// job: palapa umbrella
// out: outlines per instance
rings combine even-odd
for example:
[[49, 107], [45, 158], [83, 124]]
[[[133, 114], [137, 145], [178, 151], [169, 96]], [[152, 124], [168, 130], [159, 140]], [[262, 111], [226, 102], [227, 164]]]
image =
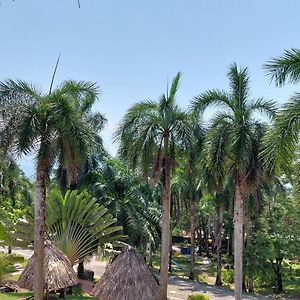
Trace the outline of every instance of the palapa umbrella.
[[[45, 277], [44, 288], [47, 293], [51, 290], [58, 290], [67, 287], [75, 285], [78, 283], [78, 279], [67, 256], [63, 252], [49, 242], [47, 240], [45, 243], [44, 272]], [[22, 288], [33, 290], [34, 286], [34, 273], [35, 255], [33, 254], [29, 260], [18, 281], [18, 285]]]
[[102, 300], [154, 300], [158, 299], [159, 293], [159, 286], [154, 276], [145, 262], [143, 256], [131, 247], [128, 247], [121, 252], [117, 257], [107, 268], [97, 284], [96, 285], [93, 290], [93, 295]]

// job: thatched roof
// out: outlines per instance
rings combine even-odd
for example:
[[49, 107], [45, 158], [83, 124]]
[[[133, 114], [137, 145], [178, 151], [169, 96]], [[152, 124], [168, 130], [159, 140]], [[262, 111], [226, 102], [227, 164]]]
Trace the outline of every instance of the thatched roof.
[[[76, 274], [73, 269], [69, 260], [65, 254], [60, 250], [50, 243], [51, 242], [45, 241], [45, 253], [44, 264], [45, 280], [44, 289], [53, 290], [57, 290], [66, 287], [76, 285], [78, 281]], [[34, 278], [34, 271], [35, 255], [33, 255], [29, 260], [18, 281], [18, 285], [22, 288], [33, 290]]]
[[150, 270], [144, 261], [143, 256], [137, 252], [131, 247], [130, 247], [123, 250], [119, 255], [107, 268], [97, 284], [94, 288], [93, 295], [98, 298], [104, 300], [154, 300], [158, 299], [159, 291], [159, 286]]

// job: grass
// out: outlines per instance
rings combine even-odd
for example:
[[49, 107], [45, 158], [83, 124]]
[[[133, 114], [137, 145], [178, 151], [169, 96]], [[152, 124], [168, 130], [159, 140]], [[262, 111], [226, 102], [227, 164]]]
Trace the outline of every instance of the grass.
[[7, 300], [20, 299], [29, 297], [33, 294], [31, 293], [0, 293], [0, 299], [3, 300]]
[[[31, 296], [33, 294], [31, 293], [0, 293], [0, 299], [3, 300], [16, 300], [26, 298]], [[69, 295], [65, 297], [65, 299], [76, 300], [90, 300], [97, 299], [87, 296], [77, 295], [73, 295], [69, 296]], [[58, 300], [58, 297], [57, 298]]]

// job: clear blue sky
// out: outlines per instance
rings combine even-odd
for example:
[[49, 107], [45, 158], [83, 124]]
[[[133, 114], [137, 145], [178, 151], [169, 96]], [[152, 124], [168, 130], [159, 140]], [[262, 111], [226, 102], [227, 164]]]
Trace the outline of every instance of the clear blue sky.
[[[178, 98], [180, 104], [185, 108], [192, 97], [209, 88], [228, 88], [226, 74], [229, 64], [235, 61], [240, 65], [250, 67], [253, 98], [263, 96], [284, 103], [298, 86], [278, 88], [270, 84], [264, 73], [262, 66], [267, 60], [282, 53], [284, 48], [299, 47], [300, 27], [300, 2], [296, 0], [155, 0], [150, 1], [134, 0], [81, 0], [80, 10], [75, 0], [1, 0], [0, 7], [0, 81], [9, 78], [22, 79], [39, 84], [43, 89], [48, 90], [51, 76], [58, 53], [62, 54], [55, 84], [67, 79], [98, 81], [102, 91], [102, 96], [95, 109], [105, 114], [109, 122], [103, 133], [104, 142], [111, 153], [115, 153], [116, 147], [111, 142], [111, 136], [118, 123], [128, 108], [137, 101], [147, 99], [155, 99], [166, 90], [167, 80], [171, 80], [177, 71], [183, 71], [183, 78]], [[33, 175], [33, 166], [29, 157], [21, 161], [22, 167], [28, 175]]]

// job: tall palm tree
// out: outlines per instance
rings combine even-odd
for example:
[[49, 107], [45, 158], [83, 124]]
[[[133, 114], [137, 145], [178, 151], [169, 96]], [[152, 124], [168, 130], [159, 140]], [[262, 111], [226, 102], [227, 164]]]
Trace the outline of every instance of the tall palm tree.
[[195, 234], [197, 211], [197, 207], [202, 196], [202, 191], [199, 185], [199, 177], [195, 175], [199, 172], [199, 167], [202, 157], [202, 150], [206, 133], [204, 127], [198, 114], [191, 112], [189, 115], [189, 119], [192, 136], [191, 137], [183, 150], [182, 156], [185, 158], [182, 162], [181, 166], [184, 171], [184, 190], [184, 196], [189, 201], [191, 232], [191, 261], [189, 278], [193, 280], [195, 277], [194, 271], [195, 263]]
[[234, 233], [235, 299], [242, 300], [242, 279], [243, 275], [242, 271], [243, 253], [243, 227], [244, 201], [251, 187], [251, 183], [255, 182], [255, 170], [251, 170], [256, 159], [253, 156], [253, 151], [255, 136], [262, 126], [260, 122], [255, 119], [254, 114], [257, 112], [263, 112], [272, 117], [275, 112], [275, 103], [261, 98], [254, 101], [249, 101], [249, 76], [247, 68], [238, 68], [237, 64], [232, 64], [229, 69], [228, 75], [230, 84], [230, 91], [228, 92], [221, 90], [210, 90], [203, 93], [196, 97], [193, 102], [193, 107], [198, 113], [202, 113], [208, 106], [215, 105], [221, 106], [223, 110], [219, 111], [213, 119], [207, 135], [207, 140], [208, 154], [206, 158], [210, 172], [220, 175], [220, 174], [232, 176], [235, 186], [234, 217]]
[[162, 300], [167, 299], [168, 269], [168, 258], [170, 246], [170, 189], [172, 168], [175, 158], [175, 150], [177, 145], [182, 143], [190, 136], [189, 125], [186, 113], [179, 108], [176, 103], [176, 95], [178, 90], [181, 74], [177, 73], [167, 94], [163, 94], [157, 102], [151, 101], [140, 102], [132, 106], [126, 114], [116, 134], [116, 139], [120, 141], [120, 148], [119, 152], [122, 157], [134, 167], [139, 164], [141, 171], [145, 178], [149, 176], [150, 170], [149, 166], [152, 165], [152, 178], [155, 184], [160, 174], [162, 174], [163, 186], [161, 198], [162, 208], [163, 206], [162, 222], [161, 261], [160, 286], [160, 296]]
[[36, 152], [36, 182], [35, 203], [34, 250], [36, 259], [35, 268], [35, 280], [34, 295], [35, 299], [41, 300], [43, 296], [44, 241], [45, 225], [45, 209], [46, 181], [51, 167], [57, 154], [63, 155], [65, 167], [71, 177], [79, 163], [83, 162], [95, 138], [94, 132], [82, 112], [82, 108], [89, 110], [97, 99], [98, 89], [95, 83], [85, 82], [66, 81], [54, 91], [44, 94], [34, 86], [23, 81], [8, 80], [0, 83], [0, 128], [1, 132], [0, 141], [2, 147], [18, 155]]

